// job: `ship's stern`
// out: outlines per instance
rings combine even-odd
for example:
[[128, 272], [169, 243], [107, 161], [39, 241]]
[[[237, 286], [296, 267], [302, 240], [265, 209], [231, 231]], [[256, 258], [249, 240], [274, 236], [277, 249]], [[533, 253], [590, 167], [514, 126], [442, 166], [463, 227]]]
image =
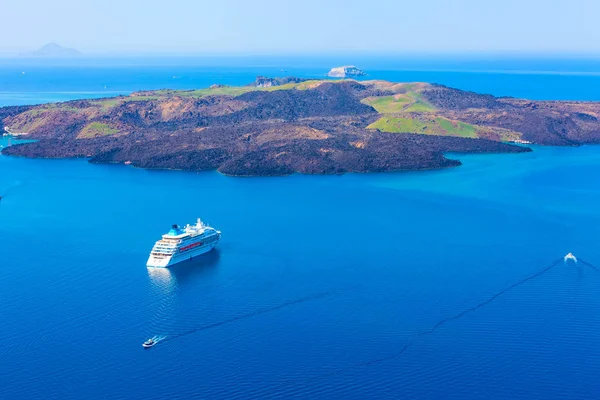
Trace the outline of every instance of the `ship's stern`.
[[147, 262], [147, 267], [158, 268], [165, 268], [169, 266], [172, 258], [172, 256], [158, 256], [151, 254]]

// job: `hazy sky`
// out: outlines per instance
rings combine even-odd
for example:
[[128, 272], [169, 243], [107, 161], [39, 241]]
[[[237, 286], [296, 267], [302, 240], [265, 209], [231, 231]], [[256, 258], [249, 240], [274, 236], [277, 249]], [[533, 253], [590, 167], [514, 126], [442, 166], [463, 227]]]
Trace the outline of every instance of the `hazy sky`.
[[600, 53], [600, 0], [322, 0], [287, 1], [283, 0], [217, 0], [213, 1], [175, 0], [0, 0], [0, 53], [15, 53], [35, 49], [50, 41], [88, 53], [154, 52], [159, 53], [280, 53], [341, 51], [350, 50], [385, 52], [441, 52], [490, 51]]

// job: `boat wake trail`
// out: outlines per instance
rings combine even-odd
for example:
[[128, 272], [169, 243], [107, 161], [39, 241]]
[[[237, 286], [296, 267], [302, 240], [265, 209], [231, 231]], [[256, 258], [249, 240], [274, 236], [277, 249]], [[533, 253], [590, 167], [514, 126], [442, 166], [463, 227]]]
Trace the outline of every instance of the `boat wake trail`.
[[[535, 279], [546, 273], [553, 268], [563, 262], [563, 258], [561, 257], [538, 271], [530, 275], [525, 277], [501, 290], [497, 292], [485, 300], [454, 315], [445, 318], [437, 322], [430, 328], [414, 335], [411, 339], [395, 352], [386, 356], [373, 359], [353, 364], [326, 374], [320, 374], [310, 381], [320, 380], [340, 374], [356, 368], [366, 367], [398, 358], [410, 347], [421, 339], [432, 334], [439, 328], [448, 323], [459, 319], [488, 305], [501, 296], [517, 287]], [[590, 263], [580, 260], [584, 264], [600, 272], [600, 268], [596, 267]], [[294, 380], [279, 384], [284, 386], [298, 384]]]
[[600, 272], [600, 268], [597, 267], [591, 263], [586, 261], [582, 259], [579, 259], [579, 260], [582, 264], [587, 266], [597, 271], [598, 272]]
[[182, 333], [171, 335], [161, 340], [165, 341], [169, 341], [199, 332], [211, 329], [241, 320], [250, 318], [280, 310], [284, 308], [303, 303], [324, 298], [332, 294], [328, 292], [324, 292], [313, 295], [300, 298], [283, 303], [275, 306], [262, 308], [255, 311], [240, 315], [224, 320], [210, 324], [205, 325]]
[[164, 335], [156, 335], [151, 338], [151, 340], [156, 344], [157, 344], [162, 341], [163, 341], [168, 337]]
[[0, 198], [7, 197], [9, 193], [10, 193], [16, 189], [21, 186], [23, 186], [23, 182], [19, 181], [16, 181], [15, 183], [2, 191], [0, 191]]
[[561, 263], [562, 259], [561, 258], [554, 261], [550, 264], [537, 272], [522, 279], [514, 283], [493, 295], [486, 300], [474, 306], [464, 310], [459, 313], [441, 320], [427, 330], [417, 334], [397, 352], [389, 356], [371, 360], [355, 365], [356, 366], [366, 366], [397, 358], [403, 353], [415, 342], [422, 337], [432, 334], [440, 327], [452, 321], [458, 320], [466, 315], [482, 308], [494, 301], [499, 297], [515, 288], [544, 274], [554, 267]]

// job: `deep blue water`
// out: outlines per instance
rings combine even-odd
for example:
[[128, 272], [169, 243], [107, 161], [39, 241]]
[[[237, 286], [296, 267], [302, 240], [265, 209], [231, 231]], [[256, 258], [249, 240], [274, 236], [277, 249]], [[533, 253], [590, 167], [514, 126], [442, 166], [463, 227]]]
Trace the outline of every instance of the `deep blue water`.
[[57, 60], [0, 59], [0, 106], [62, 101], [78, 98], [104, 97], [130, 93], [134, 91], [165, 88], [190, 89], [207, 87], [213, 84], [244, 85], [254, 81], [256, 76], [294, 76], [306, 78], [322, 78], [333, 65], [355, 64], [365, 70], [369, 75], [362, 79], [382, 79], [400, 82], [422, 81], [442, 84], [462, 89], [503, 96], [510, 96], [541, 100], [600, 100], [600, 59], [585, 60], [562, 58], [541, 59], [535, 58], [464, 58], [450, 57], [440, 58], [358, 57], [326, 56], [320, 57], [250, 57], [130, 59], [84, 59], [68, 62]]
[[[465, 162], [460, 168], [429, 172], [327, 176], [295, 176], [276, 178], [230, 178], [219, 174], [144, 170], [112, 165], [91, 165], [82, 160], [35, 160], [0, 156], [0, 237], [2, 248], [0, 275], [0, 310], [2, 337], [0, 348], [0, 399], [45, 398], [142, 398], [266, 399], [270, 398], [485, 399], [590, 399], [600, 397], [600, 273], [582, 265], [559, 264], [542, 275], [507, 292], [482, 307], [427, 332], [439, 322], [478, 305], [511, 284], [534, 273], [569, 252], [600, 266], [600, 180], [600, 147], [586, 146], [578, 148], [536, 147], [531, 154], [454, 156]], [[214, 252], [170, 270], [149, 270], [144, 266], [151, 246], [173, 223], [187, 223], [200, 216], [224, 233]], [[509, 86], [505, 91], [533, 90], [541, 97], [574, 97], [577, 92]], [[130, 75], [109, 72], [123, 81], [123, 90], [136, 90], [143, 80], [128, 84], [128, 76], [144, 76], [146, 69], [131, 69]], [[466, 86], [487, 78], [488, 87], [497, 86], [495, 74], [469, 73], [462, 79]], [[62, 82], [56, 88], [92, 92], [91, 80]], [[148, 351], [140, 344], [151, 335], [167, 335], [167, 339]], [[40, 101], [46, 98], [34, 84], [14, 87]], [[554, 79], [556, 88], [575, 75], [534, 75], [529, 79]], [[251, 69], [237, 76], [224, 73], [223, 79], [246, 79], [257, 72]], [[61, 77], [65, 67], [54, 67], [43, 73]], [[164, 86], [167, 82], [148, 78], [148, 86]], [[597, 86], [598, 77], [581, 75]], [[512, 72], [504, 78], [526, 79]], [[17, 85], [9, 79], [1, 79], [3, 85]]]

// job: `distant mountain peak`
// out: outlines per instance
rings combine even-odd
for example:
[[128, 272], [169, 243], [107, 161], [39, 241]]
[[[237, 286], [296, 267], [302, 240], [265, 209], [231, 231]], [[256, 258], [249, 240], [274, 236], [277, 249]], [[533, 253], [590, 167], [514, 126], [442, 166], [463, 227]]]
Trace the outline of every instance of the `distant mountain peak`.
[[77, 57], [82, 55], [78, 50], [71, 48], [67, 48], [60, 45], [56, 43], [49, 43], [34, 51], [24, 54], [25, 56], [36, 57]]

